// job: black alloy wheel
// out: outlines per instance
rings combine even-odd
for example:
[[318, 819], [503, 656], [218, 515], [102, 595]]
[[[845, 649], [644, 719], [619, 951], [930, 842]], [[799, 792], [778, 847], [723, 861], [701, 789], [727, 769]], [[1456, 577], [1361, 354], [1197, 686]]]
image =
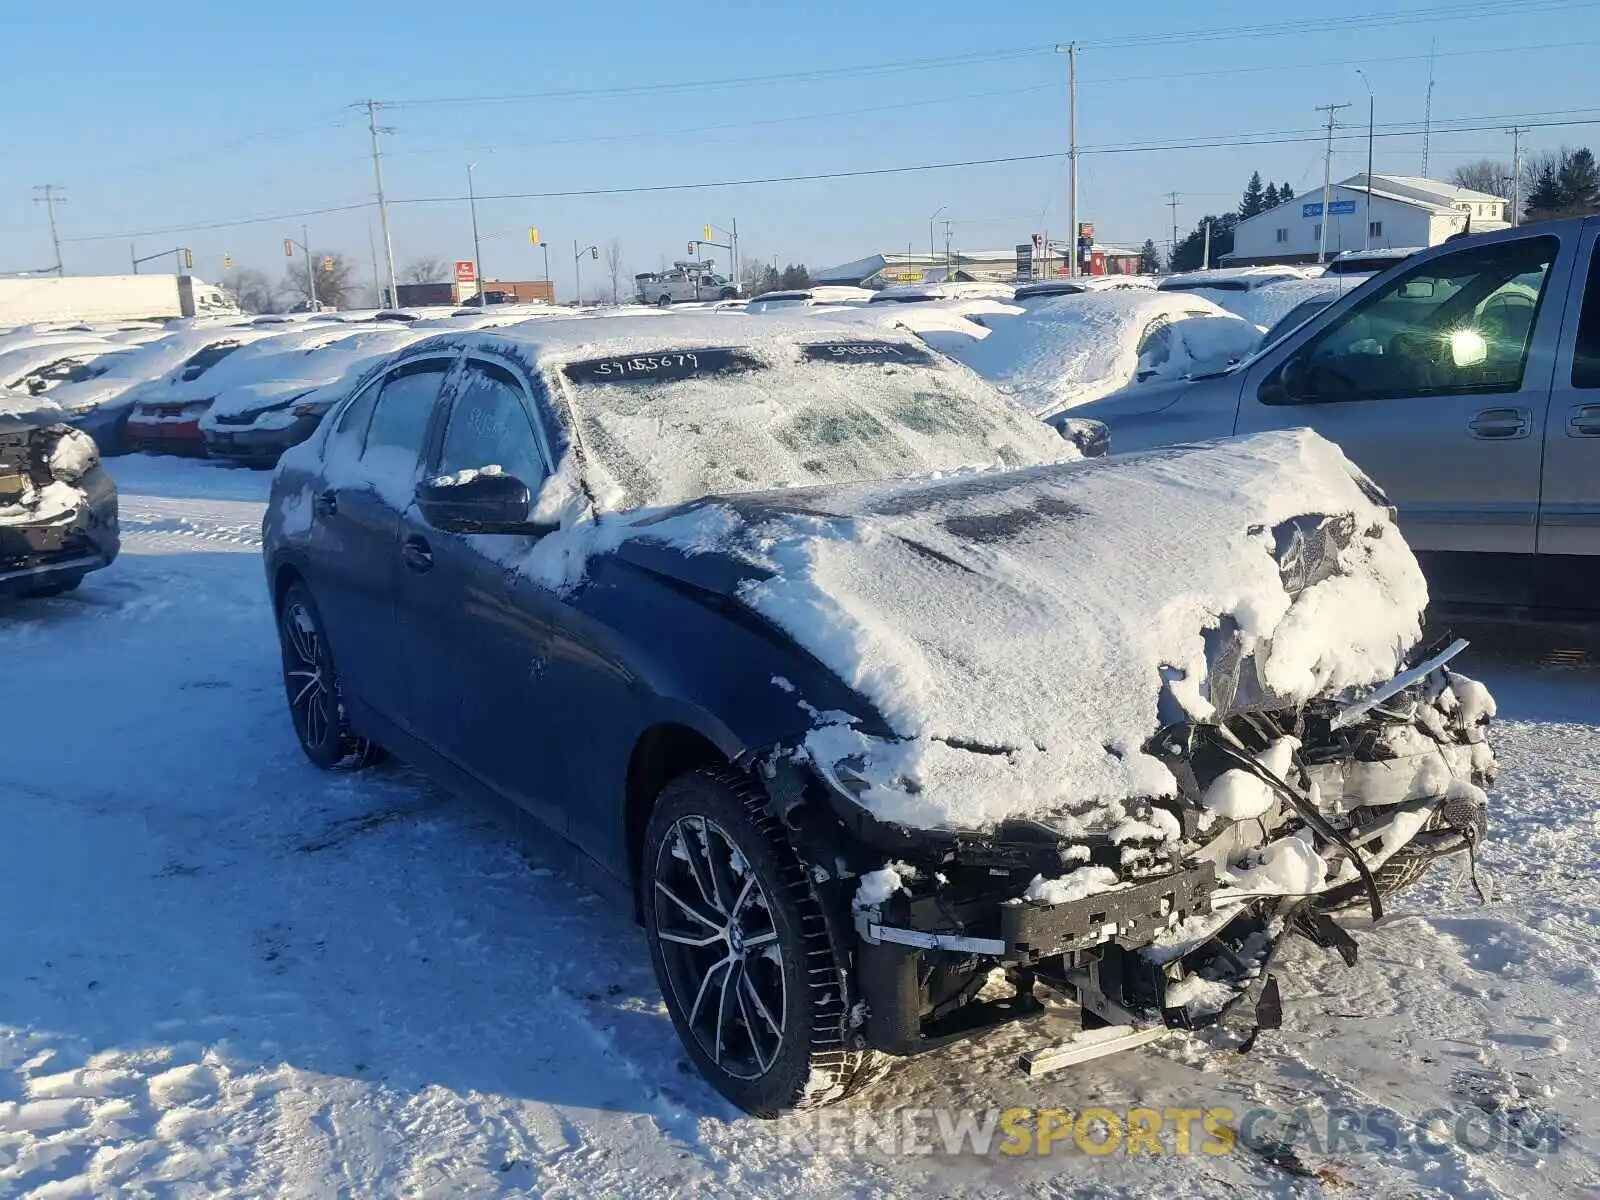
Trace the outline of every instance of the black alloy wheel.
[[301, 582], [289, 588], [281, 606], [279, 628], [285, 690], [297, 739], [308, 759], [322, 769], [361, 768], [378, 761], [382, 751], [371, 742], [354, 736], [348, 728], [337, 675], [319, 615], [308, 588]]

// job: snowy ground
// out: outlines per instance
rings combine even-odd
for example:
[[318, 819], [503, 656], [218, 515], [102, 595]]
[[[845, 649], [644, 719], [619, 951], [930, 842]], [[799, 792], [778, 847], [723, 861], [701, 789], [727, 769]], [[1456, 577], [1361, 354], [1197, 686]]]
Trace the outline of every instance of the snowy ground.
[[[1186, 1037], [1032, 1082], [1014, 1069], [1017, 1052], [1068, 1030], [1066, 1016], [912, 1062], [850, 1108], [881, 1120], [898, 1108], [1111, 1107], [1307, 1110], [1325, 1141], [1328, 1108], [1393, 1108], [1407, 1147], [1387, 1153], [1299, 1141], [1293, 1154], [1085, 1155], [1067, 1138], [1048, 1156], [950, 1153], [902, 1154], [814, 1140], [736, 1115], [690, 1072], [660, 1002], [641, 936], [627, 916], [582, 889], [553, 853], [513, 841], [504, 823], [394, 766], [358, 778], [321, 776], [302, 760], [286, 720], [257, 547], [266, 476], [173, 460], [119, 459], [125, 555], [70, 596], [0, 608], [0, 1196], [339, 1196], [1004, 1195], [1600, 1195], [1599, 1125], [1586, 1102], [1600, 1093], [1595, 930], [1600, 923], [1600, 669], [1478, 660], [1502, 707], [1497, 746], [1505, 770], [1487, 865], [1502, 898], [1484, 907], [1451, 872], [1437, 872], [1363, 943], [1356, 969], [1301, 942], [1284, 961], [1285, 1025], [1245, 1057]], [[1481, 1144], [1496, 1112], [1517, 1110], [1562, 1131], [1558, 1147], [1533, 1153], [1415, 1145], [1412, 1122], [1429, 1110], [1478, 1114], [1467, 1139]]]

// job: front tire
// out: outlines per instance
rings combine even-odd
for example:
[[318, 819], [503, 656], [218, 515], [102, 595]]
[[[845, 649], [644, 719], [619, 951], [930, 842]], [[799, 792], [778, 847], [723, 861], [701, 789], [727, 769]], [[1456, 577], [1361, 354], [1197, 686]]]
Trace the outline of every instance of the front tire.
[[664, 294], [657, 299], [657, 306], [662, 308], [669, 307], [672, 302], [670, 295]]
[[84, 577], [83, 573], [57, 579], [47, 584], [31, 588], [21, 593], [25, 598], [50, 598], [71, 592], [78, 588]]
[[295, 734], [305, 755], [315, 765], [324, 770], [361, 769], [381, 760], [382, 752], [375, 744], [354, 735], [349, 728], [342, 699], [342, 691], [318, 610], [306, 584], [298, 582], [290, 586], [280, 608], [279, 629], [285, 689]]
[[882, 1075], [881, 1055], [849, 1047], [846, 979], [811, 881], [752, 779], [730, 769], [701, 769], [677, 778], [662, 791], [648, 825], [642, 870], [643, 913], [654, 967], [675, 1028], [698, 1069], [723, 1096], [752, 1115], [765, 1118], [835, 1102]]

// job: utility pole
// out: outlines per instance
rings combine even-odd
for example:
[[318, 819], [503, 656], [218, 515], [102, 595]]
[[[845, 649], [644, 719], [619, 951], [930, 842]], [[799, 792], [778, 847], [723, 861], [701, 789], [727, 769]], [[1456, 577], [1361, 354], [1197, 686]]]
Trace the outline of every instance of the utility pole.
[[302, 246], [306, 259], [306, 268], [308, 287], [308, 312], [317, 312], [317, 299], [315, 287], [315, 277], [307, 227], [303, 225], [302, 230]]
[[1527, 131], [1518, 125], [1507, 130], [1513, 137], [1513, 157], [1511, 183], [1511, 212], [1510, 225], [1515, 226], [1520, 225], [1521, 140], [1521, 135]]
[[[942, 205], [928, 218], [929, 245], [928, 274], [932, 272], [936, 256], [934, 227], [936, 219], [947, 209], [949, 205]], [[908, 257], [910, 251], [908, 246]]]
[[137, 254], [136, 244], [130, 241], [130, 257], [132, 261], [132, 269], [134, 274], [139, 274], [139, 260]]
[[42, 203], [46, 206], [55, 259], [55, 272], [59, 278], [64, 276], [58, 231], [55, 215], [55, 204], [66, 202], [66, 198], [60, 195], [60, 186], [49, 183], [35, 187], [35, 203]]
[[[376, 122], [376, 112], [379, 106], [375, 100], [368, 99], [365, 103], [369, 119], [369, 127], [374, 174], [380, 218], [385, 250], [389, 289], [389, 301], [391, 305], [397, 304], [397, 283], [391, 234], [388, 221], [378, 138], [380, 128]], [[392, 132], [386, 129], [382, 132]]]
[[1175, 258], [1178, 246], [1178, 222], [1177, 211], [1179, 200], [1179, 194], [1175, 191], [1168, 194], [1168, 204], [1172, 211], [1172, 239], [1168, 265], [1170, 270], [1172, 266], [1172, 260]]
[[474, 246], [474, 270], [477, 302], [480, 309], [486, 305], [486, 298], [481, 261], [481, 254], [478, 223], [476, 216], [474, 174], [476, 161], [469, 163], [467, 170], [469, 186], [469, 203]]
[[1424, 133], [1421, 160], [1421, 177], [1428, 178], [1431, 131], [1431, 101], [1435, 85], [1434, 74], [1434, 54], [1436, 47], [1436, 38], [1430, 44], [1430, 50], [1428, 80], [1425, 104]]
[[1326, 263], [1328, 235], [1331, 222], [1330, 213], [1332, 191], [1331, 166], [1333, 147], [1333, 134], [1336, 112], [1340, 109], [1351, 106], [1347, 103], [1317, 106], [1317, 111], [1326, 111], [1328, 115], [1324, 181], [1321, 210], [1321, 218], [1318, 256], [1317, 263]]
[[945, 283], [952, 283], [952, 260], [951, 249], [953, 222], [949, 219], [945, 219], [944, 223], [945, 257]]
[[[370, 216], [367, 220], [367, 230], [369, 238], [369, 251], [371, 256], [374, 281], [374, 307], [379, 308], [387, 307], [382, 303], [382, 294], [383, 290], [378, 267], [378, 260]], [[391, 306], [398, 307], [397, 301]]]
[[1208, 216], [1204, 221], [1203, 249], [1202, 270], [1209, 270], [1210, 266], [1209, 260], [1211, 240], [1211, 220]]
[[1363, 241], [1363, 249], [1370, 249], [1372, 230], [1373, 151], [1375, 126], [1375, 99], [1370, 84], [1363, 70], [1357, 67], [1357, 73], [1361, 78], [1369, 94], [1369, 122], [1367, 154], [1365, 215], [1366, 229]]
[[1068, 54], [1069, 176], [1069, 207], [1070, 243], [1069, 278], [1079, 275], [1078, 231], [1078, 160], [1076, 106], [1076, 69], [1078, 48], [1075, 42], [1065, 46], [1057, 45], [1054, 52]]

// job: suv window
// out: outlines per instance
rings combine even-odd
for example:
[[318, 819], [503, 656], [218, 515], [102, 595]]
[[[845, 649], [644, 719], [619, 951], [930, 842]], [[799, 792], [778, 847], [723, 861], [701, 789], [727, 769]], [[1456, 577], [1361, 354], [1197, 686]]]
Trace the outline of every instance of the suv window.
[[443, 441], [438, 469], [439, 474], [452, 474], [464, 470], [496, 466], [537, 490], [546, 473], [544, 459], [522, 399], [522, 389], [512, 374], [493, 364], [472, 362], [451, 410]]
[[1589, 272], [1581, 308], [1576, 340], [1571, 382], [1574, 388], [1589, 389], [1600, 388], [1600, 242], [1597, 242], [1591, 257]]
[[1333, 323], [1285, 364], [1280, 385], [1263, 388], [1262, 401], [1269, 403], [1330, 402], [1401, 397], [1507, 393], [1520, 390], [1535, 320], [1559, 246], [1557, 237], [1543, 236], [1470, 248], [1424, 263], [1398, 277]]
[[362, 453], [363, 460], [373, 457], [375, 451], [390, 449], [402, 452], [414, 461], [420, 461], [434, 406], [450, 361], [445, 359], [430, 359], [400, 367], [387, 376], [376, 398]]

